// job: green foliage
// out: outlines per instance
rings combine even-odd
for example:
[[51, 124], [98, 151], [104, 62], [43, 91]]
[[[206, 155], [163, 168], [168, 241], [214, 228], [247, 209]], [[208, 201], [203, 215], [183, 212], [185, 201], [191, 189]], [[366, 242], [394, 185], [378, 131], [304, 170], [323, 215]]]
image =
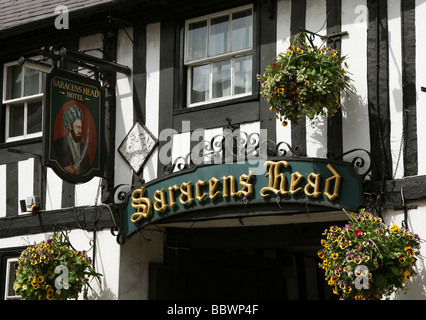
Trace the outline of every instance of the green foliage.
[[285, 53], [281, 53], [275, 58], [276, 62], [266, 67], [264, 74], [256, 76], [261, 85], [261, 94], [269, 103], [271, 112], [276, 112], [276, 118], [281, 120], [284, 126], [289, 121], [296, 123], [307, 116], [311, 119], [320, 114], [327, 114], [334, 115], [340, 107], [340, 92], [353, 92], [354, 88], [351, 84], [351, 80], [347, 73], [346, 57], [339, 57], [337, 50], [329, 48], [323, 45], [319, 48], [306, 43], [305, 33], [299, 33], [293, 39], [291, 44]]
[[[93, 277], [100, 281], [101, 274], [97, 273], [93, 268], [91, 258], [87, 256], [86, 251], [76, 251], [70, 247], [69, 241], [67, 237], [61, 235], [55, 234], [50, 239], [28, 247], [21, 253], [16, 271], [16, 279], [14, 283], [14, 290], [17, 295], [21, 295], [24, 300], [54, 300], [77, 299], [80, 292], [89, 286], [89, 278]], [[65, 269], [68, 273], [68, 278], [62, 273]]]
[[318, 256], [323, 260], [318, 266], [325, 270], [325, 278], [329, 285], [333, 288], [333, 292], [343, 300], [373, 300], [388, 297], [393, 293], [397, 293], [400, 289], [406, 290], [405, 283], [416, 273], [415, 269], [421, 241], [418, 235], [412, 233], [404, 228], [400, 228], [395, 224], [389, 228], [381, 219], [362, 209], [359, 213], [349, 213], [350, 220], [344, 227], [332, 226], [322, 234], [327, 238], [320, 241], [324, 248], [318, 251]]

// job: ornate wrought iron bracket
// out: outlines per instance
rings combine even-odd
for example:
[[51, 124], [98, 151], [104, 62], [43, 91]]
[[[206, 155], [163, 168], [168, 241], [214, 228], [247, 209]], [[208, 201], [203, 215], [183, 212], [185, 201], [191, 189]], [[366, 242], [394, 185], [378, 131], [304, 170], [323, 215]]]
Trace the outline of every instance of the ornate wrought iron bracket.
[[372, 165], [371, 156], [370, 152], [364, 149], [360, 148], [356, 148], [348, 151], [338, 156], [333, 156], [327, 155], [328, 158], [334, 160], [342, 160], [351, 162], [354, 170], [360, 176], [363, 183], [369, 182], [370, 176], [372, 169]]

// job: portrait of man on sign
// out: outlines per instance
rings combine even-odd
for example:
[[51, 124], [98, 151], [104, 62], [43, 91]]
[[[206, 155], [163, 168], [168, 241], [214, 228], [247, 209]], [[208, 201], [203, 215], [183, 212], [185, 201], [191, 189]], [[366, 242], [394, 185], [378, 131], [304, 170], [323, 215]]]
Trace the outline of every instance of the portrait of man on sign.
[[87, 150], [89, 142], [89, 123], [87, 120], [87, 127], [85, 135], [83, 137], [83, 121], [85, 121], [82, 110], [76, 105], [71, 105], [63, 114], [63, 123], [68, 133], [54, 142], [55, 148], [60, 166], [68, 173], [74, 175], [80, 175], [86, 173], [90, 166], [89, 157]]

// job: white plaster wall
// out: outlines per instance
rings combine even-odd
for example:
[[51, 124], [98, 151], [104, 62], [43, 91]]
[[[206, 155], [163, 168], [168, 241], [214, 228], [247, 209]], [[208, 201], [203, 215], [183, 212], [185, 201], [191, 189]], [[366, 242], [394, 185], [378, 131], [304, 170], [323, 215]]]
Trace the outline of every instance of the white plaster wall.
[[[290, 40], [291, 4], [291, 0], [277, 0], [277, 43], [276, 45], [277, 55], [282, 52], [285, 52], [290, 44]], [[285, 128], [280, 121], [276, 119], [276, 137], [277, 143], [282, 141], [291, 144], [291, 122]]]
[[[120, 256], [121, 248], [117, 243], [115, 237], [111, 235], [110, 229], [102, 229], [104, 230], [97, 231], [96, 234], [91, 233], [88, 238], [96, 236], [96, 243], [95, 266], [96, 271], [103, 274], [100, 287], [95, 279], [91, 284], [95, 292], [89, 295], [89, 299], [104, 300], [117, 300], [119, 296], [119, 284], [120, 262]], [[82, 236], [82, 239], [86, 242]], [[93, 254], [91, 256], [93, 259]]]
[[47, 168], [46, 192], [45, 197], [46, 210], [53, 210], [61, 208], [62, 196], [62, 179], [57, 176], [55, 172], [51, 168]]
[[102, 179], [98, 177], [94, 177], [94, 178], [87, 182], [82, 184], [75, 185], [75, 193], [74, 197], [75, 202], [75, 206], [86, 206], [95, 205], [101, 202], [101, 195], [102, 191], [101, 186]]
[[159, 229], [151, 230], [145, 229], [138, 232], [128, 240], [121, 248], [120, 267], [120, 277], [119, 300], [148, 300], [149, 278], [149, 262], [163, 264], [164, 233]]
[[0, 218], [5, 217], [6, 215], [6, 165], [0, 165]]
[[[214, 137], [223, 135], [223, 128], [221, 127], [217, 128], [206, 129], [204, 132], [204, 141], [208, 142], [210, 144], [212, 140]], [[210, 153], [208, 151], [204, 150], [205, 151], [204, 155], [205, 154], [203, 161], [203, 163], [208, 164], [214, 163], [215, 160], [210, 157], [211, 156], [206, 153]], [[220, 148], [218, 149], [214, 149], [214, 151], [218, 151], [221, 150]], [[220, 158], [222, 154], [220, 151]], [[215, 140], [213, 141], [217, 141], [219, 140]]]
[[[115, 143], [117, 149], [131, 129], [133, 125], [133, 73], [128, 75], [117, 73], [116, 92], [116, 120]], [[127, 66], [131, 69], [133, 69], [133, 45], [127, 34], [131, 37], [133, 37], [133, 28], [127, 28], [126, 30], [120, 29], [118, 33], [117, 56], [117, 63]], [[132, 168], [122, 156], [117, 152], [115, 152], [115, 156], [114, 181], [115, 185], [123, 184], [131, 186], [132, 181]]]
[[[326, 158], [327, 152], [327, 116], [319, 115], [312, 120], [306, 117], [306, 153], [308, 157], [313, 157]], [[325, 35], [327, 30], [326, 19], [326, 0], [306, 0], [306, 20], [305, 24], [307, 30], [317, 33], [321, 35]], [[323, 42], [319, 37], [315, 37], [314, 44], [319, 48]]]
[[[157, 231], [151, 231], [142, 230], [126, 241], [126, 242], [120, 249], [120, 255], [117, 261], [119, 267], [115, 268], [119, 273], [119, 282], [118, 299], [127, 299], [144, 300], [148, 299], [148, 275], [150, 262], [163, 263], [163, 234]], [[146, 52], [146, 72], [147, 76], [146, 83], [146, 125], [156, 138], [159, 138], [158, 124], [159, 114], [159, 87], [160, 27], [160, 23], [148, 24], [146, 28], [147, 45]], [[185, 156], [189, 151], [189, 145], [190, 137], [189, 132], [174, 135], [173, 139], [172, 160], [181, 155]], [[143, 169], [143, 178], [147, 182], [157, 177], [158, 150], [156, 150], [147, 161]], [[123, 108], [122, 118], [129, 117], [134, 111], [125, 112]], [[110, 270], [110, 265], [107, 261], [103, 260], [106, 269]], [[127, 54], [133, 50], [129, 49], [122, 52]], [[130, 127], [125, 130], [124, 138]], [[110, 263], [115, 264], [115, 260]], [[132, 106], [129, 107], [131, 111]]]
[[342, 122], [343, 140], [343, 152], [357, 148], [370, 149], [370, 136], [367, 99], [367, 39], [368, 17], [367, 5], [366, 0], [342, 0], [342, 4], [341, 31], [348, 31], [348, 35], [342, 37], [341, 52], [342, 56], [347, 55], [347, 61], [353, 82], [356, 89], [356, 93], [350, 94], [342, 100], [342, 108], [343, 118]]
[[426, 117], [426, 93], [421, 91], [421, 86], [426, 87], [426, 62], [424, 58], [426, 55], [426, 42], [423, 38], [424, 32], [426, 29], [426, 0], [416, 0], [416, 10], [415, 14], [416, 28], [416, 36], [418, 40], [416, 43], [416, 80], [417, 102], [417, 140], [419, 148], [418, 149], [418, 174], [422, 175], [426, 174], [426, 148], [421, 146], [426, 146], [426, 127], [423, 122]]
[[[75, 206], [94, 205], [95, 201], [97, 195], [101, 178], [95, 177], [87, 183], [79, 184], [75, 185]], [[86, 54], [95, 56], [99, 58], [103, 58], [102, 52], [96, 49], [103, 49], [103, 34], [94, 34], [92, 35], [79, 38], [79, 50], [84, 51]], [[100, 200], [100, 194], [99, 197]]]
[[[174, 134], [172, 138], [172, 160], [174, 164], [177, 160], [177, 164], [181, 163], [185, 163], [184, 162], [185, 157], [189, 154], [190, 150], [191, 133], [188, 130], [187, 132], [183, 132], [178, 134]], [[176, 166], [174, 170], [175, 171], [179, 171], [178, 166]], [[178, 160], [179, 156], [180, 157], [184, 158]]]
[[[410, 279], [406, 284], [410, 291], [406, 294], [394, 295], [392, 299], [399, 300], [425, 300], [426, 298], [426, 253], [426, 247], [424, 241], [420, 250], [421, 257], [417, 261], [418, 274]], [[426, 200], [411, 202], [406, 203], [408, 206], [413, 205], [417, 205], [417, 209], [412, 209], [408, 211], [407, 217], [408, 227], [409, 231], [419, 235], [422, 240], [426, 240]], [[396, 211], [391, 208], [384, 212], [384, 222], [391, 227], [394, 223], [401, 227], [402, 225], [402, 220], [404, 220], [404, 212], [401, 210]]]
[[27, 200], [28, 197], [35, 196], [34, 191], [34, 158], [30, 158], [23, 161], [18, 161], [18, 214], [27, 214], [25, 213], [21, 213], [20, 205], [19, 200]]
[[[160, 61], [160, 41], [161, 23], [148, 24], [146, 27], [146, 76], [147, 76], [146, 83], [146, 126], [157, 139], [159, 138], [159, 101]], [[144, 180], [147, 182], [156, 178], [157, 177], [158, 157], [158, 150], [155, 150], [144, 166], [143, 173]]]
[[402, 101], [402, 67], [401, 44], [401, 0], [392, 0], [388, 2], [388, 30], [389, 52], [389, 96], [391, 128], [391, 135], [390, 139], [392, 160], [393, 164], [392, 168], [395, 178], [403, 178], [403, 150], [401, 149], [403, 120]]

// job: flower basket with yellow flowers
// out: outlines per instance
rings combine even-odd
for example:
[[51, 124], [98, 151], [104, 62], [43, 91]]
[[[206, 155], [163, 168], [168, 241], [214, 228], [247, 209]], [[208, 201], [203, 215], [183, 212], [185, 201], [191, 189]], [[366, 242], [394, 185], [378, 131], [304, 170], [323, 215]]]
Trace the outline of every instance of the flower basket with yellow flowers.
[[306, 43], [306, 33], [302, 32], [294, 36], [294, 37], [286, 52], [280, 54], [275, 58], [275, 62], [268, 66], [262, 75], [257, 75], [257, 79], [261, 84], [261, 94], [270, 106], [270, 111], [276, 113], [276, 118], [280, 120], [285, 127], [289, 121], [296, 124], [307, 116], [312, 119], [316, 116], [322, 114], [334, 115], [340, 107], [340, 92], [355, 92], [347, 72], [346, 57], [340, 57], [336, 49], [330, 49], [323, 44], [319, 47]]
[[60, 234], [55, 234], [47, 240], [30, 246], [23, 250], [18, 260], [18, 266], [16, 270], [16, 279], [14, 282], [15, 295], [21, 295], [24, 300], [56, 300], [77, 299], [81, 291], [87, 295], [87, 287], [90, 287], [89, 281], [92, 276], [100, 282], [101, 274], [95, 272], [91, 259], [85, 251], [77, 251], [72, 248], [69, 242], [68, 236]]
[[406, 283], [412, 276], [416, 275], [416, 262], [420, 247], [420, 240], [419, 236], [395, 225], [391, 227], [383, 223], [381, 219], [363, 209], [356, 213], [348, 213], [350, 220], [343, 228], [335, 225], [324, 231], [325, 239], [320, 240], [323, 248], [318, 251], [318, 256], [323, 260], [318, 266], [325, 270], [325, 279], [332, 288], [334, 294], [338, 295], [342, 300], [378, 300], [384, 298], [389, 298], [392, 294], [407, 291]]

